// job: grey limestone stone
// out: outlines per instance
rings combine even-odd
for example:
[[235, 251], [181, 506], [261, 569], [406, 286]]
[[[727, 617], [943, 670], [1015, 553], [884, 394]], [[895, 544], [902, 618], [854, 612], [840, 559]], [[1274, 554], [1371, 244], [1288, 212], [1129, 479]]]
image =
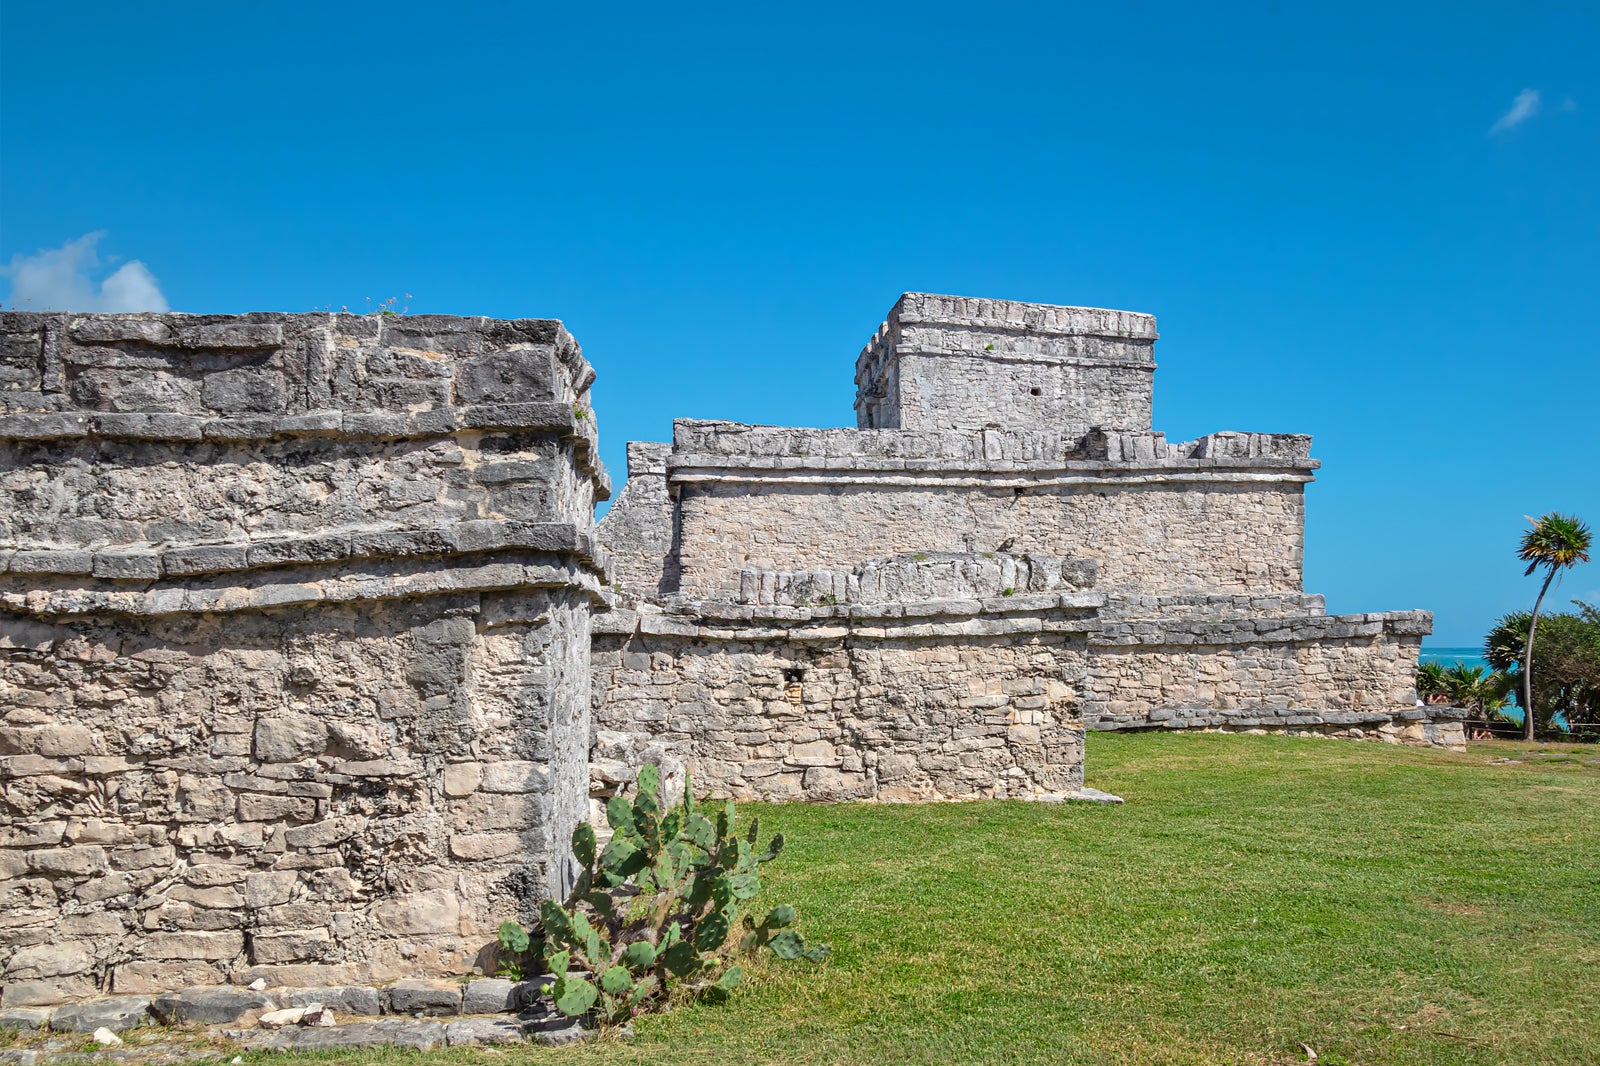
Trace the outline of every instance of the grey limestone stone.
[[58, 1007], [50, 1017], [49, 1028], [60, 1032], [89, 1033], [102, 1027], [118, 1032], [150, 1023], [153, 1017], [150, 1009], [152, 1000], [145, 996], [120, 996], [94, 999]]
[[42, 1007], [13, 1007], [0, 1009], [0, 1027], [26, 1032], [35, 1031], [47, 1027], [54, 1008]]
[[278, 1006], [269, 995], [251, 990], [227, 987], [194, 988], [155, 997], [150, 1004], [150, 1010], [157, 1020], [170, 1025], [190, 1023], [217, 1024], [231, 1024], [249, 1011], [271, 1011]]
[[437, 1016], [458, 1014], [462, 1011], [463, 987], [458, 982], [443, 980], [405, 979], [395, 983], [384, 990], [390, 1013]]
[[519, 1009], [522, 994], [517, 983], [501, 978], [484, 978], [467, 982], [462, 997], [461, 1012], [470, 1015], [499, 1013]]
[[336, 1017], [374, 1017], [383, 1014], [383, 997], [378, 989], [370, 986], [327, 986], [288, 990], [279, 996], [287, 1006], [304, 1007], [319, 1003], [335, 1013]]
[[444, 1024], [445, 1040], [449, 1046], [468, 1046], [514, 1044], [524, 1043], [526, 1036], [526, 1024], [515, 1020], [487, 1017], [472, 1017]]

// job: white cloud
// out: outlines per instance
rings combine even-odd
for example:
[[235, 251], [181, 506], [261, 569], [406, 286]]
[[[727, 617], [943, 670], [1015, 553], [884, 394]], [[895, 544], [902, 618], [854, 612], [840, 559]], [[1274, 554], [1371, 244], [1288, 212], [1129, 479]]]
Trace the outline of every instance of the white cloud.
[[1512, 129], [1536, 115], [1541, 110], [1541, 97], [1537, 90], [1524, 88], [1516, 97], [1511, 106], [1493, 125], [1490, 130], [1491, 134], [1503, 133]]
[[100, 230], [68, 242], [59, 248], [42, 250], [31, 256], [15, 255], [8, 266], [0, 267], [0, 274], [12, 282], [8, 305], [17, 310], [97, 312], [163, 311], [170, 309], [151, 271], [139, 260], [128, 261], [103, 278], [99, 278], [101, 262], [95, 247], [106, 232]]

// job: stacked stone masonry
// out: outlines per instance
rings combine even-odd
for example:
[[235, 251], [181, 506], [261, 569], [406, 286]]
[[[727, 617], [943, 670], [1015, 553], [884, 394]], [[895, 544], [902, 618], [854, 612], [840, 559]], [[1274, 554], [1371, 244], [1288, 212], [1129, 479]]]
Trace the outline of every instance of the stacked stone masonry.
[[499, 921], [527, 917], [572, 874], [564, 843], [588, 806], [590, 613], [609, 596], [604, 554], [593, 537], [593, 504], [610, 490], [596, 455], [590, 366], [557, 321], [337, 315], [66, 315], [10, 313], [0, 317], [0, 955], [6, 1007], [110, 993], [142, 994], [229, 981], [312, 987], [462, 973], [482, 965]]
[[677, 420], [670, 444], [630, 444], [628, 487], [599, 527], [630, 609], [606, 617], [594, 635], [595, 722], [609, 734], [676, 748], [717, 792], [742, 797], [922, 799], [991, 796], [1053, 797], [1081, 786], [1083, 729], [1202, 728], [1320, 733], [1457, 747], [1464, 740], [1458, 718], [1414, 705], [1417, 651], [1432, 622], [1426, 611], [1333, 616], [1303, 588], [1304, 491], [1318, 467], [1307, 436], [1226, 431], [1175, 444], [1150, 427], [1156, 323], [1146, 314], [907, 293], [856, 361], [857, 429], [810, 429]]
[[382, 315], [0, 315], [0, 1002], [10, 1010], [107, 994], [139, 996], [228, 981], [315, 990], [488, 971], [496, 927], [570, 882], [570, 830], [647, 758], [719, 795], [771, 799], [1058, 799], [1083, 788], [1085, 730], [1200, 728], [1313, 732], [1459, 745], [1460, 721], [1413, 707], [1417, 649], [1432, 620], [1425, 612], [1333, 616], [1303, 586], [1304, 490], [1317, 468], [1307, 436], [1226, 432], [1174, 443], [1150, 427], [1155, 320], [1125, 312], [907, 294], [857, 360], [856, 428], [800, 429], [679, 420], [670, 443], [630, 443], [628, 484], [598, 529], [592, 511], [610, 488], [597, 456], [589, 363], [557, 321]]

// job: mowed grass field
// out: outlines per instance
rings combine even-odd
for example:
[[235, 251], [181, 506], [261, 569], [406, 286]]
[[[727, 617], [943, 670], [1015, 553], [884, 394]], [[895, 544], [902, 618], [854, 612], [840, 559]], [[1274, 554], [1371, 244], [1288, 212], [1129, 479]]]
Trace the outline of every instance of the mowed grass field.
[[[1123, 807], [990, 802], [917, 806], [742, 806], [790, 839], [761, 902], [793, 901], [808, 936], [833, 943], [834, 959], [823, 965], [763, 963], [727, 1004], [689, 1004], [635, 1023], [633, 1037], [565, 1049], [455, 1050], [420, 1056], [430, 1062], [912, 1064], [1307, 1063], [1307, 1044], [1324, 1064], [1600, 1063], [1600, 748], [1481, 743], [1465, 755], [1364, 743], [1259, 736], [1092, 734], [1088, 783], [1126, 797]], [[416, 1062], [411, 1052], [373, 1051], [337, 1056], [341, 1061]]]

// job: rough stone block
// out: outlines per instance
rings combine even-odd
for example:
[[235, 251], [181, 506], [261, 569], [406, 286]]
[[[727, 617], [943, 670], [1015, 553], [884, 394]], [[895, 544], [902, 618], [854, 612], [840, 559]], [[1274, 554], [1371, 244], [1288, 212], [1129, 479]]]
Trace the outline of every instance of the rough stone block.
[[192, 961], [178, 961], [160, 962], [134, 961], [119, 965], [113, 970], [112, 991], [116, 994], [147, 994], [174, 991], [201, 986], [214, 986], [222, 983], [225, 977], [218, 967], [204, 962]]
[[16, 1007], [0, 1009], [0, 1029], [7, 1029], [23, 1032], [30, 1032], [46, 1028], [52, 1012], [51, 1008]]
[[228, 987], [212, 988], [194, 988], [155, 997], [150, 1004], [151, 1013], [162, 1023], [172, 1025], [195, 1023], [211, 1025], [232, 1024], [250, 1011], [271, 1011], [278, 1006], [270, 996], [252, 990]]
[[383, 1000], [379, 990], [371, 986], [348, 985], [293, 989], [278, 995], [288, 1006], [304, 1007], [319, 1003], [334, 1012], [336, 1016], [354, 1016], [358, 1017], [377, 1016], [383, 1014]]
[[517, 1010], [520, 1006], [520, 995], [517, 983], [502, 978], [485, 978], [471, 981], [465, 986], [461, 1011], [465, 1014], [491, 1014]]
[[450, 1046], [485, 1046], [525, 1043], [527, 1025], [519, 1021], [504, 1019], [480, 1017], [464, 1019], [445, 1024], [446, 1043]]
[[153, 1021], [150, 998], [143, 996], [120, 996], [91, 1000], [59, 1007], [52, 1014], [49, 1025], [52, 1030], [63, 1032], [89, 1033], [103, 1027], [118, 1033]]
[[451, 835], [449, 849], [452, 857], [468, 861], [479, 861], [505, 858], [519, 854], [527, 850], [522, 838], [516, 833], [459, 833]]
[[425, 1016], [438, 1016], [460, 1014], [463, 995], [463, 990], [460, 984], [450, 981], [438, 980], [406, 979], [397, 982], [385, 989], [389, 1009], [392, 1013]]
[[27, 979], [52, 978], [84, 973], [91, 969], [93, 960], [85, 944], [74, 942], [56, 942], [18, 948], [5, 965], [6, 978]]
[[169, 960], [230, 960], [240, 955], [244, 948], [244, 936], [241, 931], [225, 929], [214, 931], [159, 932], [149, 935], [142, 944], [142, 954], [150, 959]]
[[252, 962], [258, 964], [273, 964], [314, 961], [322, 957], [331, 945], [330, 932], [325, 928], [310, 929], [252, 933], [250, 940], [250, 954]]
[[398, 935], [457, 934], [460, 921], [460, 902], [453, 893], [442, 889], [435, 889], [383, 900], [373, 904], [369, 912], [379, 928], [388, 933]]
[[307, 716], [288, 716], [279, 718], [262, 718], [257, 721], [254, 733], [254, 755], [260, 762], [291, 762], [322, 753], [327, 745], [327, 727], [321, 720]]

